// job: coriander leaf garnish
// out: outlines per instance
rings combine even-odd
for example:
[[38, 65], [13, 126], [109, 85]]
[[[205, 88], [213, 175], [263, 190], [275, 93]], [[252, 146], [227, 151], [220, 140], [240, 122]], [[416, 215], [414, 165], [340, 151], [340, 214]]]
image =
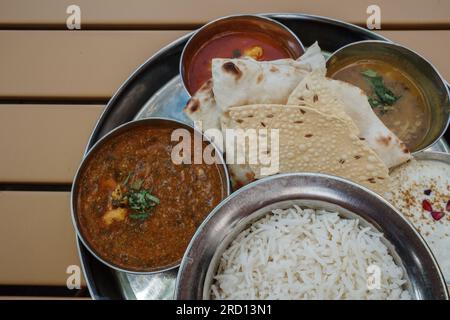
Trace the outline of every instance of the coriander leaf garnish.
[[138, 190], [140, 189], [144, 181], [143, 179], [136, 179], [130, 186], [131, 189]]
[[127, 195], [128, 203], [129, 207], [134, 213], [128, 216], [133, 219], [144, 219], [148, 217], [150, 213], [154, 208], [154, 207], [160, 203], [160, 200], [156, 197], [152, 195], [149, 191], [145, 189], [138, 190], [140, 191], [134, 190], [130, 190]]
[[238, 49], [234, 49], [232, 52], [232, 58], [238, 58], [242, 56], [242, 54], [240, 50]]
[[128, 182], [132, 176], [134, 174], [131, 172], [129, 172], [127, 176], [123, 182], [122, 183], [125, 187], [128, 183]]
[[131, 214], [128, 216], [132, 219], [137, 220], [144, 220], [148, 218], [149, 214], [150, 213], [143, 213], [141, 214]]
[[[111, 202], [114, 207], [128, 207], [131, 211], [128, 217], [135, 220], [142, 220], [147, 219], [157, 204], [160, 204], [160, 200], [155, 196], [151, 194], [151, 190], [143, 189], [144, 179], [135, 179], [130, 185], [129, 183], [134, 173], [130, 172], [122, 183], [117, 185], [117, 186], [111, 195]], [[122, 192], [123, 189], [127, 192]]]
[[361, 73], [365, 78], [371, 85], [375, 94], [367, 99], [368, 100], [372, 108], [379, 108], [383, 114], [392, 109], [393, 104], [400, 98], [400, 96], [396, 96], [390, 89], [385, 86], [383, 79], [375, 70], [368, 69], [361, 72]]
[[368, 100], [370, 104], [373, 107], [371, 108], [375, 108], [378, 107], [382, 105], [381, 103], [382, 102], [376, 99], [377, 98], [368, 97]]
[[376, 73], [374, 70], [368, 69], [361, 72], [364, 76], [371, 78], [375, 78], [378, 77], [377, 71]]

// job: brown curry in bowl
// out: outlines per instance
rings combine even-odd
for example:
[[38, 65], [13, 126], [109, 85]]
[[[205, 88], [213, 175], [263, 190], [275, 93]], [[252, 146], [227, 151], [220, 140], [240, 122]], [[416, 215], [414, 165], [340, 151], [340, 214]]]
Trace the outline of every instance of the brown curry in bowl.
[[[113, 267], [128, 271], [141, 272], [151, 272], [163, 270], [178, 265], [195, 231], [209, 213], [228, 193], [228, 183], [224, 165], [220, 160], [213, 164], [206, 164], [204, 160], [199, 164], [177, 164], [172, 161], [172, 150], [180, 141], [171, 141], [171, 133], [181, 125], [173, 121], [147, 119], [126, 125], [113, 134], [112, 138], [107, 137], [94, 147], [83, 163], [75, 180], [72, 203], [75, 223], [84, 242], [93, 253]], [[208, 146], [209, 142], [202, 141], [202, 151]], [[192, 137], [195, 132], [191, 129]]]
[[415, 151], [425, 138], [430, 128], [431, 122], [431, 115], [429, 103], [419, 86], [415, 83], [413, 78], [401, 69], [396, 67], [391, 62], [373, 59], [356, 59], [353, 61], [349, 61], [338, 68], [330, 68], [329, 73], [332, 78], [350, 83], [362, 89], [368, 96], [368, 100], [374, 111], [384, 124], [402, 140], [410, 150]]

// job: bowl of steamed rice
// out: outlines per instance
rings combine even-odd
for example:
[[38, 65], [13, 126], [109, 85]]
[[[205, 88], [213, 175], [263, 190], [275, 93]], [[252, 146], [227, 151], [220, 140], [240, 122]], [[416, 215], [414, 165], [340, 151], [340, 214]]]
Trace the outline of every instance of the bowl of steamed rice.
[[320, 174], [294, 173], [274, 176], [259, 180], [238, 190], [217, 206], [198, 229], [187, 250], [181, 264], [176, 285], [175, 298], [180, 299], [241, 299], [245, 300], [264, 299], [448, 299], [447, 287], [434, 257], [424, 241], [411, 224], [386, 201], [374, 192], [350, 181], [333, 176]]

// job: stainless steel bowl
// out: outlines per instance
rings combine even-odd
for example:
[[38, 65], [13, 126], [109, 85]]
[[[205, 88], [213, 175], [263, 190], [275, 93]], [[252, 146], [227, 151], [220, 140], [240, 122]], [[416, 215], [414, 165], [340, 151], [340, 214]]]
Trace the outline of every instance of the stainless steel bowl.
[[252, 223], [274, 208], [286, 208], [295, 204], [305, 207], [322, 208], [329, 210], [337, 210], [344, 217], [357, 217], [365, 224], [370, 225], [383, 233], [388, 247], [397, 263], [403, 267], [408, 279], [406, 287], [414, 299], [448, 299], [447, 287], [434, 257], [424, 241], [411, 224], [384, 199], [367, 189], [347, 180], [332, 176], [319, 174], [299, 173], [272, 176], [255, 182], [240, 189], [219, 204], [199, 228], [192, 240], [183, 258], [177, 279], [175, 295], [176, 299], [208, 299], [213, 276], [217, 269], [220, 257], [229, 244], [238, 234]]
[[[167, 127], [183, 128], [189, 131], [193, 134], [202, 136], [202, 133], [190, 126], [179, 121], [167, 118], [148, 118], [146, 119], [132, 121], [119, 126], [98, 140], [85, 156], [76, 173], [72, 187], [71, 196], [71, 205], [72, 221], [76, 232], [83, 245], [100, 261], [106, 265], [118, 271], [137, 274], [154, 274], [164, 272], [176, 268], [180, 265], [180, 261], [168, 266], [162, 267], [151, 271], [139, 270], [133, 270], [125, 269], [110, 262], [99, 254], [90, 244], [84, 235], [79, 224], [77, 209], [77, 201], [81, 177], [86, 168], [89, 164], [91, 159], [96, 156], [97, 152], [104, 144], [109, 142], [119, 135], [130, 130], [141, 126], [158, 128]], [[230, 194], [231, 187], [227, 167], [220, 151], [210, 140], [203, 136], [204, 139], [213, 145], [219, 166], [222, 184], [224, 198]]]
[[431, 110], [430, 129], [424, 139], [413, 151], [418, 152], [430, 147], [438, 141], [444, 134], [450, 122], [450, 96], [449, 89], [445, 81], [433, 65], [423, 57], [417, 53], [403, 46], [386, 41], [371, 40], [354, 42], [339, 49], [330, 56], [327, 61], [327, 70], [337, 70], [348, 64], [359, 60], [372, 59], [383, 60], [391, 63], [411, 77], [422, 92], [429, 105]]
[[204, 44], [220, 34], [235, 32], [255, 31], [264, 33], [281, 42], [289, 52], [292, 58], [296, 59], [302, 55], [305, 50], [303, 45], [296, 35], [284, 25], [270, 18], [259, 15], [233, 15], [217, 19], [206, 24], [195, 32], [185, 45], [180, 60], [180, 73], [184, 86], [189, 94], [193, 96], [194, 92], [189, 88], [188, 75], [189, 66], [193, 58], [198, 51]]

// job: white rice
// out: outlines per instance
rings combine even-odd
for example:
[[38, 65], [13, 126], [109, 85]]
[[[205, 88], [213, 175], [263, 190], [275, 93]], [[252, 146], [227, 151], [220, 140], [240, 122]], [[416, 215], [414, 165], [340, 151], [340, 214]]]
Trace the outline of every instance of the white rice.
[[[396, 265], [386, 246], [380, 241], [382, 234], [360, 226], [358, 220], [341, 218], [338, 214], [321, 210], [303, 209], [296, 206], [286, 210], [276, 209], [239, 234], [222, 256], [211, 290], [211, 298], [216, 299], [409, 299], [410, 295], [403, 288], [406, 281], [402, 268]], [[378, 289], [368, 288], [368, 277], [375, 275], [368, 266], [379, 268], [380, 273]]]

